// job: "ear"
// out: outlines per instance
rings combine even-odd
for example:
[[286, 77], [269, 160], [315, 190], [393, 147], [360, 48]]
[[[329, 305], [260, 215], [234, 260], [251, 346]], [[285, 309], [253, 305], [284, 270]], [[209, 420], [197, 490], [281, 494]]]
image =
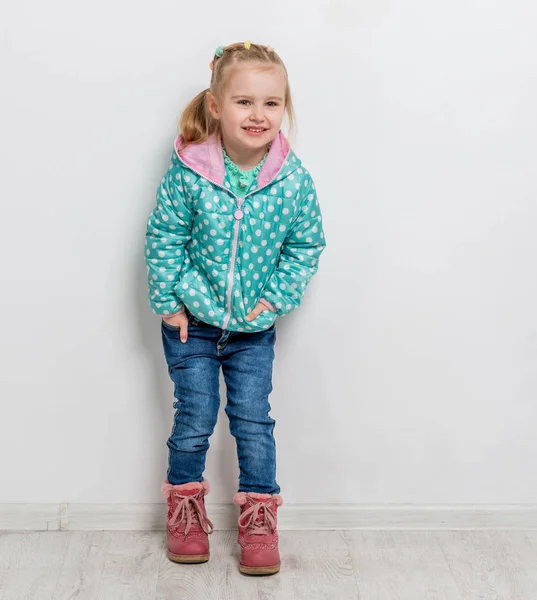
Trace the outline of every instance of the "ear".
[[206, 101], [208, 109], [213, 118], [217, 120], [221, 119], [218, 103], [215, 96], [210, 91], [206, 91]]

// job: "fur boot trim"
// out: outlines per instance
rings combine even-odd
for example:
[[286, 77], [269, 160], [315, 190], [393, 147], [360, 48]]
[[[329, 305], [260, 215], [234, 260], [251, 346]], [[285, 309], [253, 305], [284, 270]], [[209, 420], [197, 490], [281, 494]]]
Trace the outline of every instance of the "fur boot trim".
[[165, 500], [167, 500], [173, 490], [180, 492], [184, 490], [197, 489], [205, 488], [207, 494], [210, 490], [209, 481], [205, 480], [201, 482], [195, 481], [177, 485], [170, 484], [168, 481], [163, 482], [161, 489], [164, 496]]
[[244, 505], [247, 501], [247, 496], [249, 496], [255, 500], [267, 500], [273, 498], [276, 502], [277, 506], [283, 506], [283, 498], [278, 494], [266, 494], [251, 492], [239, 492], [235, 494], [233, 499], [233, 503], [238, 506]]

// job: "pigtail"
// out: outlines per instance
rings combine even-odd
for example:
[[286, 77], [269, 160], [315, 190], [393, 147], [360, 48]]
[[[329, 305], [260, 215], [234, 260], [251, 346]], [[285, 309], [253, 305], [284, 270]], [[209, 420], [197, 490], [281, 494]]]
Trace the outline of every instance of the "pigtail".
[[217, 129], [217, 124], [207, 108], [206, 103], [206, 94], [209, 88], [207, 88], [194, 97], [184, 110], [179, 121], [179, 129], [183, 138], [183, 145], [177, 150], [182, 151], [188, 144], [195, 143], [200, 143], [208, 139]]

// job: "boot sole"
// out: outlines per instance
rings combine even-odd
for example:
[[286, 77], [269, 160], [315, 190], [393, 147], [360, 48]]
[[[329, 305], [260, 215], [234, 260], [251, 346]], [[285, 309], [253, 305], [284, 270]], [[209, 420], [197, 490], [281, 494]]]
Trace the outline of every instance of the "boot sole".
[[192, 555], [178, 555], [171, 553], [168, 549], [167, 555], [170, 560], [176, 563], [180, 563], [191, 564], [207, 562], [209, 560], [210, 554]]
[[241, 573], [251, 575], [265, 575], [274, 574], [280, 571], [280, 563], [273, 566], [256, 566], [258, 567], [246, 566], [240, 564], [239, 569]]

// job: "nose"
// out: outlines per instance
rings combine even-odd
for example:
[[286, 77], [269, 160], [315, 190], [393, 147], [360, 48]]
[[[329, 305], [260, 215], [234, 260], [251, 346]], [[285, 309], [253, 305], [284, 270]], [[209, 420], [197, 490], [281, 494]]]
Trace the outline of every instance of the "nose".
[[251, 120], [256, 122], [260, 122], [264, 121], [264, 115], [263, 108], [259, 106], [254, 106], [252, 109], [252, 114], [251, 112], [250, 118]]

